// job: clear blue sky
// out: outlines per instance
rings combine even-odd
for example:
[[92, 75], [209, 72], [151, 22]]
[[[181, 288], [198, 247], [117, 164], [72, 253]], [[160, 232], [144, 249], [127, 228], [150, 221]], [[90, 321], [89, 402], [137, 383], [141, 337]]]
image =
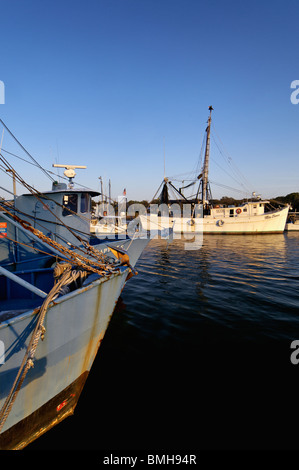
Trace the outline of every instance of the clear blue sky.
[[[166, 174], [173, 175], [192, 170], [197, 163], [210, 104], [214, 107], [213, 124], [229, 155], [250, 184], [250, 189], [269, 197], [299, 191], [299, 106], [290, 102], [290, 83], [299, 78], [299, 53], [298, 0], [248, 1], [224, 0], [0, 0], [0, 79], [5, 83], [5, 104], [0, 104], [0, 116], [32, 155], [48, 170], [54, 163], [87, 164], [87, 170], [78, 170], [76, 181], [99, 190], [99, 176], [112, 181], [112, 194], [115, 198], [126, 186], [128, 199], [151, 199], [164, 176], [164, 145], [165, 141]], [[212, 139], [210, 179], [230, 186], [239, 187], [227, 174], [221, 175], [216, 162], [225, 168], [223, 159]], [[23, 175], [39, 189], [47, 189], [50, 182], [31, 170]], [[225, 189], [213, 187], [213, 196], [238, 195]], [[5, 132], [3, 146], [8, 148], [9, 140]], [[0, 174], [0, 185], [4, 184], [4, 176]]]

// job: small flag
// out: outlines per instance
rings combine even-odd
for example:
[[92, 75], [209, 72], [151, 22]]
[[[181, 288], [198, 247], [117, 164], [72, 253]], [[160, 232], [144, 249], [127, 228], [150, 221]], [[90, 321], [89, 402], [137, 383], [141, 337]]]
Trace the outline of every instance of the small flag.
[[125, 197], [126, 193], [126, 188], [124, 188], [123, 194]]

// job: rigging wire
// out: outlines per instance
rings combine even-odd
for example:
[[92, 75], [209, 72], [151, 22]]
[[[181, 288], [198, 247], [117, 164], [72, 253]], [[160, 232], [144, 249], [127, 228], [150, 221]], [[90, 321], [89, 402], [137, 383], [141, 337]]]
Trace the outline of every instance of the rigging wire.
[[239, 169], [233, 159], [229, 153], [225, 148], [223, 143], [216, 130], [215, 127], [214, 123], [212, 121], [213, 131], [213, 132], [218, 139], [222, 147], [222, 151], [219, 147], [215, 139], [213, 139], [220, 153], [224, 159], [230, 166], [231, 168], [239, 178], [243, 180], [244, 184], [244, 188], [246, 186], [247, 188], [252, 186]]
[[[241, 183], [220, 165], [219, 165], [217, 161], [211, 157], [209, 158], [225, 173], [230, 177], [237, 183], [244, 187], [243, 191], [241, 192], [250, 193], [250, 191], [247, 187], [246, 189], [242, 183]], [[245, 188], [245, 192], [244, 190]]]
[[[216, 165], [231, 178], [246, 190], [244, 192], [251, 193], [250, 189], [242, 182], [240, 180], [241, 174], [238, 174], [236, 170], [229, 164], [231, 163], [229, 159], [227, 161], [225, 158], [214, 137], [212, 133], [212, 138], [214, 142], [220, 153], [224, 159], [225, 163], [226, 163], [229, 165], [230, 169], [233, 173], [233, 174], [231, 174], [223, 168], [211, 157], [211, 161], [212, 159]], [[235, 176], [233, 176], [234, 173]]]
[[40, 169], [47, 177], [53, 181], [55, 180], [48, 174], [48, 173], [34, 158], [25, 148], [18, 140], [6, 125], [0, 118], [0, 122], [3, 126], [8, 132], [11, 136], [22, 149]]
[[211, 183], [214, 185], [222, 187], [226, 189], [228, 189], [239, 193], [244, 195], [244, 191], [241, 190], [236, 188], [230, 187], [230, 186], [215, 182], [210, 180], [210, 184]]
[[[198, 174], [201, 173], [203, 165], [204, 146], [205, 144], [206, 136], [204, 132], [204, 134], [200, 152], [196, 163], [191, 171], [174, 175], [169, 177], [169, 179], [180, 182], [183, 181], [196, 181], [198, 178]], [[185, 176], [189, 176], [191, 177], [189, 178], [179, 179], [177, 178], [182, 177]]]
[[[73, 229], [67, 225], [52, 211], [48, 205], [43, 202], [43, 199], [48, 199], [61, 206], [60, 204], [36, 190], [24, 180], [0, 152], [0, 170], [4, 172], [12, 178], [14, 183], [17, 181], [35, 197], [56, 219], [62, 225], [79, 241], [80, 246], [76, 246], [65, 241], [68, 244], [77, 251], [71, 251], [66, 247], [53, 240], [42, 232], [34, 227], [29, 223], [19, 218], [16, 214], [16, 208], [11, 203], [0, 197], [0, 204], [4, 211], [23, 226], [24, 229], [33, 233], [39, 238], [65, 255], [67, 253], [71, 260], [87, 270], [99, 273], [98, 269], [91, 266], [91, 265], [104, 267], [105, 271], [112, 269], [107, 267], [107, 261], [103, 259], [103, 254], [94, 248], [85, 240], [80, 236], [76, 234], [77, 230]], [[1, 123], [18, 144], [42, 172], [54, 182], [54, 180], [49, 174], [29, 153], [16, 138], [3, 122], [0, 118]], [[66, 207], [62, 206], [79, 217], [84, 218], [75, 212], [71, 211]], [[83, 256], [77, 252], [81, 250]], [[92, 260], [89, 259], [91, 255]], [[19, 158], [24, 159], [17, 156]]]
[[[66, 211], [71, 215], [77, 216], [78, 218], [82, 220], [89, 221], [89, 217], [85, 217], [84, 215], [80, 214], [61, 204], [57, 201], [46, 195], [48, 194], [44, 193], [41, 193], [38, 191], [33, 187], [27, 183], [23, 184], [22, 182], [18, 180], [20, 183], [34, 195], [38, 195], [42, 198], [57, 205], [57, 206], [62, 208]], [[13, 174], [17, 176], [17, 172], [11, 167], [11, 172], [7, 175], [12, 179], [14, 178]], [[7, 169], [0, 164], [0, 170], [6, 173]], [[8, 192], [12, 194], [14, 194], [4, 188], [1, 188]], [[45, 205], [45, 202], [41, 204]], [[1, 154], [0, 155], [0, 156], [4, 158]], [[2, 160], [0, 157], [0, 159], [0, 161]], [[6, 162], [7, 164], [8, 166], [8, 162]], [[88, 189], [90, 188], [85, 188]]]
[[[36, 190], [27, 183], [23, 179], [13, 168], [6, 160], [3, 156], [4, 155], [1, 155], [1, 159], [4, 164], [13, 174], [16, 180], [21, 184], [33, 195], [37, 198], [37, 200], [41, 202], [43, 206], [46, 206], [44, 202], [40, 199], [45, 197], [45, 195]], [[68, 225], [64, 224], [64, 223], [47, 205], [47, 210], [65, 227], [66, 227], [73, 236], [81, 243], [86, 243], [82, 238], [77, 235]]]
[[[78, 231], [68, 226], [47, 206], [47, 210], [80, 242], [81, 246], [71, 244], [72, 248], [77, 250], [76, 257], [83, 259], [85, 263], [90, 264], [88, 257], [91, 255], [93, 259], [99, 259], [103, 256], [99, 251], [93, 248], [89, 243], [76, 233]], [[41, 200], [46, 196], [33, 188], [13, 169], [13, 168], [2, 155], [0, 159], [3, 163], [13, 174], [16, 179], [40, 202], [45, 206], [47, 205]], [[70, 250], [56, 242], [37, 229], [33, 227], [30, 223], [24, 222], [23, 227], [35, 234], [40, 238], [41, 238], [47, 243], [55, 247], [60, 251], [66, 252], [70, 252]], [[2, 198], [0, 198], [0, 206], [4, 206], [4, 210], [14, 219], [18, 221], [22, 224], [22, 219], [16, 216], [14, 207]], [[78, 253], [78, 251], [82, 251], [83, 256]], [[94, 270], [90, 266], [88, 270]], [[60, 204], [54, 201], [57, 205], [61, 206]], [[98, 261], [92, 263], [97, 265]], [[80, 217], [77, 213], [73, 213], [79, 217]]]
[[[31, 162], [3, 148], [2, 147], [2, 151], [21, 160], [30, 165], [40, 168], [39, 165], [33, 162]], [[58, 174], [50, 170], [44, 170], [49, 174], [51, 174], [57, 177], [66, 181], [68, 181], [68, 178], [59, 174], [58, 172]], [[90, 188], [77, 182], [76, 181], [76, 186], [81, 187], [85, 189], [90, 189]], [[53, 182], [55, 181], [53, 178]], [[58, 171], [59, 173], [59, 168]], [[99, 191], [94, 191], [97, 192]]]
[[[212, 183], [224, 188], [232, 190], [246, 195], [251, 194], [251, 190], [248, 188], [251, 186], [248, 181], [240, 171], [234, 162], [231, 156], [225, 151], [224, 146], [221, 140], [216, 131], [214, 124], [212, 123], [214, 132], [212, 134], [212, 138], [220, 154], [230, 169], [231, 173], [221, 166], [215, 159], [210, 156], [211, 160], [225, 173], [231, 178], [239, 185], [244, 189], [240, 190], [226, 185], [221, 185], [214, 182]], [[202, 163], [205, 138], [205, 133], [204, 135], [201, 150], [199, 156], [198, 162], [196, 167], [194, 167], [193, 171], [174, 175], [168, 179], [170, 179], [173, 181], [182, 182], [182, 183], [189, 182], [193, 182], [195, 183], [198, 178], [198, 173], [202, 171], [203, 161]], [[214, 135], [215, 134], [223, 148], [222, 150]]]

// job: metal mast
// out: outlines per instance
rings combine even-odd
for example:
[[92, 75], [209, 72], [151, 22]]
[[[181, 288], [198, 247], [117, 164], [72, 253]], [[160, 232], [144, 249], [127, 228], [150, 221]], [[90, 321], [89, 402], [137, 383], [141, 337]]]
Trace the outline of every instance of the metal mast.
[[103, 181], [101, 175], [99, 178], [101, 186], [101, 201], [103, 205], [104, 202], [103, 187]]
[[206, 129], [207, 134], [206, 143], [204, 166], [202, 180], [202, 200], [203, 206], [204, 208], [207, 204], [208, 200], [208, 171], [209, 167], [210, 145], [210, 138], [211, 120], [211, 116], [213, 108], [212, 106], [209, 107], [210, 113], [208, 120], [208, 125]]

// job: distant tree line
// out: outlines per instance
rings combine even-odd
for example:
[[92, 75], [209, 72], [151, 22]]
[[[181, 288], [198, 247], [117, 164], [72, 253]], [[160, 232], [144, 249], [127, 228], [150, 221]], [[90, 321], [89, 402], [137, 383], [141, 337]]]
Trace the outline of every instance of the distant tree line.
[[285, 196], [279, 196], [275, 198], [278, 201], [286, 204], [286, 203], [291, 205], [292, 210], [296, 212], [299, 212], [299, 193], [297, 192], [293, 192], [295, 193], [291, 193]]

